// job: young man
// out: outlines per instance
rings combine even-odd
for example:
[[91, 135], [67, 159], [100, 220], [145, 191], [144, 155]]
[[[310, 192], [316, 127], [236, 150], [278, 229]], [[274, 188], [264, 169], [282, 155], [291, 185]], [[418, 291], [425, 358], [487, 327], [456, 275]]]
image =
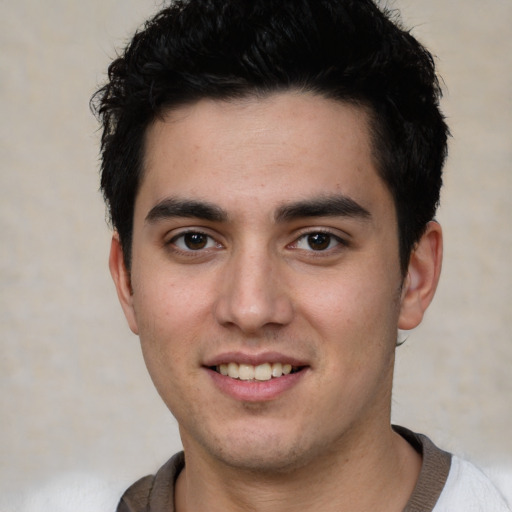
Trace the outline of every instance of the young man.
[[115, 229], [109, 264], [130, 329], [140, 336], [145, 361], [158, 392], [177, 419], [184, 449], [156, 473], [135, 483], [122, 498], [117, 511], [185, 512], [216, 511], [402, 511], [507, 510], [497, 491], [474, 467], [436, 448], [426, 437], [390, 425], [391, 391], [397, 330], [417, 327], [436, 290], [442, 259], [442, 233], [435, 219], [448, 132], [438, 105], [440, 93], [430, 53], [369, 0], [189, 0], [172, 4], [147, 23], [109, 70], [109, 82], [96, 94], [96, 106], [104, 128], [102, 143], [102, 187]]

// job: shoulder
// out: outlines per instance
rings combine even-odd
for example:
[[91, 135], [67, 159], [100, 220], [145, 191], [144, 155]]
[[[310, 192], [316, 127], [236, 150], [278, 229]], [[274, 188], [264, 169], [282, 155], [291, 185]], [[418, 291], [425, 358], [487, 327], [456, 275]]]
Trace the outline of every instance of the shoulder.
[[497, 468], [487, 471], [487, 475], [471, 463], [447, 452], [441, 450], [427, 437], [421, 434], [416, 434], [402, 427], [393, 426], [394, 430], [407, 440], [423, 457], [423, 464], [418, 481], [407, 506], [403, 512], [421, 512], [425, 511], [440, 512], [512, 512], [511, 505], [507, 505], [506, 498], [512, 503], [512, 471], [501, 468]]
[[150, 495], [153, 485], [155, 479], [154, 475], [149, 475], [140, 479], [131, 485], [125, 492], [121, 498], [117, 507], [116, 512], [140, 512], [146, 510], [150, 499]]
[[435, 507], [434, 512], [454, 512], [458, 511], [469, 512], [512, 512], [502, 494], [495, 485], [484, 473], [471, 463], [453, 455], [450, 471], [444, 488]]
[[185, 463], [183, 451], [175, 455], [163, 466], [158, 471], [155, 475], [149, 475], [140, 479], [129, 487], [122, 496], [117, 507], [117, 512], [136, 512], [159, 511], [174, 512], [174, 488], [175, 482]]

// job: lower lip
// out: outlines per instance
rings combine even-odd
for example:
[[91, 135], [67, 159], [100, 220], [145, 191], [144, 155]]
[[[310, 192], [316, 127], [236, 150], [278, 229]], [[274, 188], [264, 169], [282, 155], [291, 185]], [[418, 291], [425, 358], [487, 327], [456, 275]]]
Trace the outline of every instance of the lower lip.
[[215, 385], [225, 394], [236, 400], [248, 402], [261, 402], [274, 400], [284, 393], [297, 385], [303, 378], [307, 372], [306, 368], [294, 373], [275, 378], [265, 381], [259, 381], [255, 380], [245, 381], [228, 377], [208, 368], [206, 368]]

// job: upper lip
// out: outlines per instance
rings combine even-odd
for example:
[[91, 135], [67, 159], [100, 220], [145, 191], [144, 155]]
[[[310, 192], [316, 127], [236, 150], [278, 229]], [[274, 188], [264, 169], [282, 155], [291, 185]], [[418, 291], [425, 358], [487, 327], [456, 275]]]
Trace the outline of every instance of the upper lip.
[[299, 367], [308, 366], [307, 362], [299, 358], [281, 353], [277, 352], [266, 352], [255, 354], [235, 351], [222, 353], [205, 360], [204, 366], [209, 367], [213, 367], [232, 362], [240, 364], [247, 364], [257, 366], [266, 363], [277, 363], [290, 364], [295, 367]]

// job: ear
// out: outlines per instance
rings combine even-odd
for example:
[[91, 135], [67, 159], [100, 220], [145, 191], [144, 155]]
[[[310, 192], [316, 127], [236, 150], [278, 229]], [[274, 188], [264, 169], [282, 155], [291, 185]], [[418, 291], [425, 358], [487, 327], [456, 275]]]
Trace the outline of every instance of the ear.
[[430, 221], [425, 232], [411, 253], [407, 275], [404, 281], [401, 297], [401, 306], [398, 324], [398, 329], [409, 330], [418, 326], [422, 320], [425, 312], [434, 297], [441, 271], [443, 246], [441, 225], [434, 221]]
[[109, 260], [109, 266], [112, 277], [116, 287], [118, 297], [130, 328], [136, 334], [138, 334], [138, 330], [135, 312], [133, 302], [133, 296], [130, 273], [126, 267], [122, 247], [118, 233], [114, 232], [112, 239]]

